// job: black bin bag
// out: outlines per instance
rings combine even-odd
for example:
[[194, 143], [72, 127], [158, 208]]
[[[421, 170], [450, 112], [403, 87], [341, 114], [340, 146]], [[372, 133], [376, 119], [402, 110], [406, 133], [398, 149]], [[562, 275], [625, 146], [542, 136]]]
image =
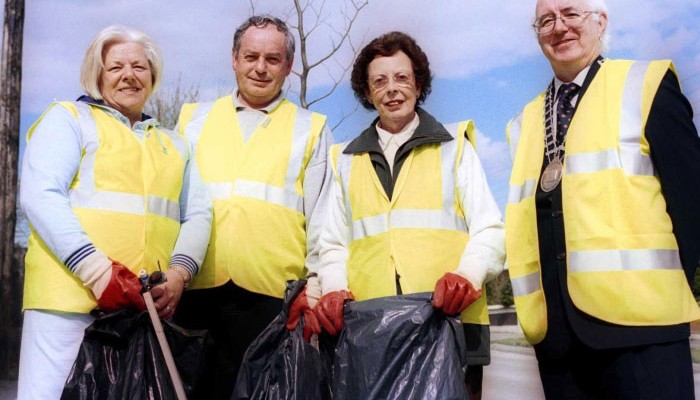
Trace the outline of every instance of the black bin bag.
[[345, 326], [339, 337], [335, 353], [332, 387], [334, 399], [363, 400], [379, 399], [388, 400], [469, 399], [465, 389], [466, 347], [462, 325], [458, 317], [447, 317], [440, 311], [432, 309], [431, 292], [388, 297], [346, 303], [344, 314]]
[[[99, 317], [87, 329], [76, 360], [68, 377], [61, 398], [63, 400], [139, 400], [143, 399], [156, 400], [173, 400], [177, 398], [165, 361], [148, 313], [124, 310]], [[188, 331], [166, 321], [161, 322], [186, 393], [190, 394], [202, 368], [206, 331]]]
[[[285, 326], [292, 301], [305, 286], [305, 280], [288, 281], [282, 311], [251, 344], [245, 353], [231, 400], [255, 399], [276, 400], [314, 400], [331, 398], [329, 373], [331, 367], [330, 356], [333, 345], [322, 345], [327, 342], [322, 340], [321, 352], [303, 339], [303, 317], [295, 331], [289, 331]], [[331, 350], [326, 350], [330, 346]]]

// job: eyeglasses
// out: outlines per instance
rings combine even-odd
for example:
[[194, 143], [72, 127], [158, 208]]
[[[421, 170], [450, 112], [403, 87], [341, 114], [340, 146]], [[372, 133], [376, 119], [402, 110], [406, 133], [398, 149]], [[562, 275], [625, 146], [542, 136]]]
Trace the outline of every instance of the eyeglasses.
[[599, 14], [599, 11], [583, 11], [576, 9], [570, 9], [561, 14], [546, 14], [538, 18], [532, 26], [533, 26], [538, 35], [545, 35], [551, 33], [555, 27], [557, 19], [560, 19], [565, 26], [569, 28], [575, 28], [581, 26], [587, 17], [591, 14]]
[[388, 86], [390, 79], [393, 80], [396, 85], [404, 87], [412, 87], [414, 82], [412, 73], [404, 72], [399, 72], [391, 76], [384, 75], [382, 74], [378, 75], [370, 76], [368, 80], [369, 86], [375, 91], [384, 89]]

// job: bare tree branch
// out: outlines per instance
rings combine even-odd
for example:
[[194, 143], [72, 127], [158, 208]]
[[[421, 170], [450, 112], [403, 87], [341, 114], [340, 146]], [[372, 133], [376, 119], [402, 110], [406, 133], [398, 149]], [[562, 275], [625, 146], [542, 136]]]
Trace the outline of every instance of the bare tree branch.
[[346, 119], [357, 111], [361, 103], [357, 102], [356, 101], [354, 109], [347, 113], [343, 112], [338, 122], [331, 127], [331, 130], [336, 130]]
[[[308, 108], [328, 98], [341, 84], [348, 74], [357, 51], [350, 35], [355, 24], [361, 12], [368, 4], [368, 0], [348, 0], [340, 2], [325, 0], [292, 0], [286, 20], [289, 27], [295, 32], [298, 39], [298, 53], [294, 68], [291, 72], [293, 76], [299, 79], [298, 91], [295, 85], [286, 89], [286, 94], [297, 94], [300, 107]], [[325, 74], [332, 83], [329, 88], [313, 98], [309, 98], [309, 89], [312, 77], [317, 68], [325, 68]], [[352, 57], [350, 61], [341, 62], [338, 58], [339, 52], [345, 47], [351, 50]], [[249, 0], [251, 12], [255, 14], [256, 0]], [[316, 52], [324, 42], [327, 47], [324, 51]], [[339, 15], [342, 23], [332, 23], [328, 21], [337, 21]], [[334, 66], [332, 70], [328, 67], [329, 63]], [[309, 52], [313, 45], [314, 53]], [[348, 117], [344, 115], [343, 120]]]
[[182, 88], [181, 75], [178, 79], [174, 89], [165, 90], [164, 88], [153, 94], [149, 99], [145, 108], [145, 113], [154, 117], [164, 126], [170, 129], [174, 128], [177, 122], [180, 110], [184, 103], [195, 102], [199, 99], [199, 85], [194, 85], [187, 88]]
[[[310, 73], [315, 69], [334, 59], [338, 65], [337, 54], [346, 43], [352, 51], [353, 59], [357, 51], [349, 36], [362, 9], [368, 5], [368, 0], [354, 0], [342, 3], [346, 6], [339, 11], [343, 19], [343, 28], [339, 29], [327, 22], [331, 13], [328, 9], [329, 3], [325, 0], [293, 0], [296, 17], [295, 23], [291, 24], [297, 32], [299, 38], [300, 70], [292, 70], [293, 75], [298, 77], [300, 82], [299, 95], [299, 102], [302, 107], [307, 108], [329, 97], [340, 84], [351, 67], [352, 61], [340, 68], [340, 74], [333, 75], [327, 67], [326, 74], [331, 78], [332, 84], [328, 90], [313, 99], [308, 99], [308, 92]], [[321, 26], [332, 32], [330, 48], [321, 55], [317, 60], [310, 62], [309, 58], [308, 47], [314, 33], [321, 33]]]
[[[325, 93], [316, 98], [308, 103], [309, 108], [316, 103], [321, 101], [326, 98], [330, 96], [340, 84], [343, 80], [349, 69], [351, 68], [352, 64], [350, 63], [341, 68], [343, 69], [341, 76], [333, 80], [333, 84], [331, 88]], [[336, 63], [338, 63], [337, 61], [336, 59]]]
[[367, 1], [363, 1], [359, 7], [353, 3], [351, 3], [355, 6], [355, 10], [352, 16], [347, 16], [344, 12], [343, 14], [346, 19], [346, 24], [344, 32], [341, 33], [341, 37], [339, 42], [335, 45], [332, 48], [325, 57], [323, 57], [317, 61], [309, 65], [309, 69], [312, 69], [335, 55], [345, 42], [349, 35], [352, 29], [353, 24], [356, 20], [359, 13], [368, 3]]

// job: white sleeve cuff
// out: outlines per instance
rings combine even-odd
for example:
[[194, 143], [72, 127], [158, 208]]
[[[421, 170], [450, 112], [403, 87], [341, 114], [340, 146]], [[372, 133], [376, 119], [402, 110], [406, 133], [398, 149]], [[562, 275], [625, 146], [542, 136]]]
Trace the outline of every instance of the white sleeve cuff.
[[95, 251], [82, 259], [77, 265], [74, 270], [75, 275], [85, 283], [83, 284], [91, 289], [96, 298], [99, 298], [109, 283], [111, 276], [111, 269], [112, 261], [103, 253], [99, 249], [95, 249]]
[[324, 267], [319, 270], [318, 275], [319, 282], [320, 282], [323, 295], [335, 291], [348, 290], [348, 284], [344, 269], [328, 267]]

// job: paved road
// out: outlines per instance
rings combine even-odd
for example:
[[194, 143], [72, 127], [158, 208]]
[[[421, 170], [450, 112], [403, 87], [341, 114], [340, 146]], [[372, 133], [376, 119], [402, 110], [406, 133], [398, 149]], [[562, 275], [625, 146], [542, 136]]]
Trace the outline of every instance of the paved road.
[[[544, 396], [538, 372], [536, 360], [533, 349], [526, 347], [507, 346], [502, 344], [492, 344], [491, 363], [484, 371], [483, 400], [511, 400], [515, 398], [519, 400], [543, 400]], [[522, 338], [522, 333], [517, 326], [491, 326], [492, 343], [501, 339]], [[700, 400], [700, 364], [693, 363], [695, 390], [695, 397]], [[694, 334], [691, 341], [691, 347], [696, 348], [700, 347], [700, 335]]]
[[533, 350], [529, 348], [519, 348], [512, 346], [492, 345], [491, 364], [484, 369], [483, 400], [511, 400], [516, 398], [520, 400], [543, 400], [544, 396], [538, 372], [537, 365]]

